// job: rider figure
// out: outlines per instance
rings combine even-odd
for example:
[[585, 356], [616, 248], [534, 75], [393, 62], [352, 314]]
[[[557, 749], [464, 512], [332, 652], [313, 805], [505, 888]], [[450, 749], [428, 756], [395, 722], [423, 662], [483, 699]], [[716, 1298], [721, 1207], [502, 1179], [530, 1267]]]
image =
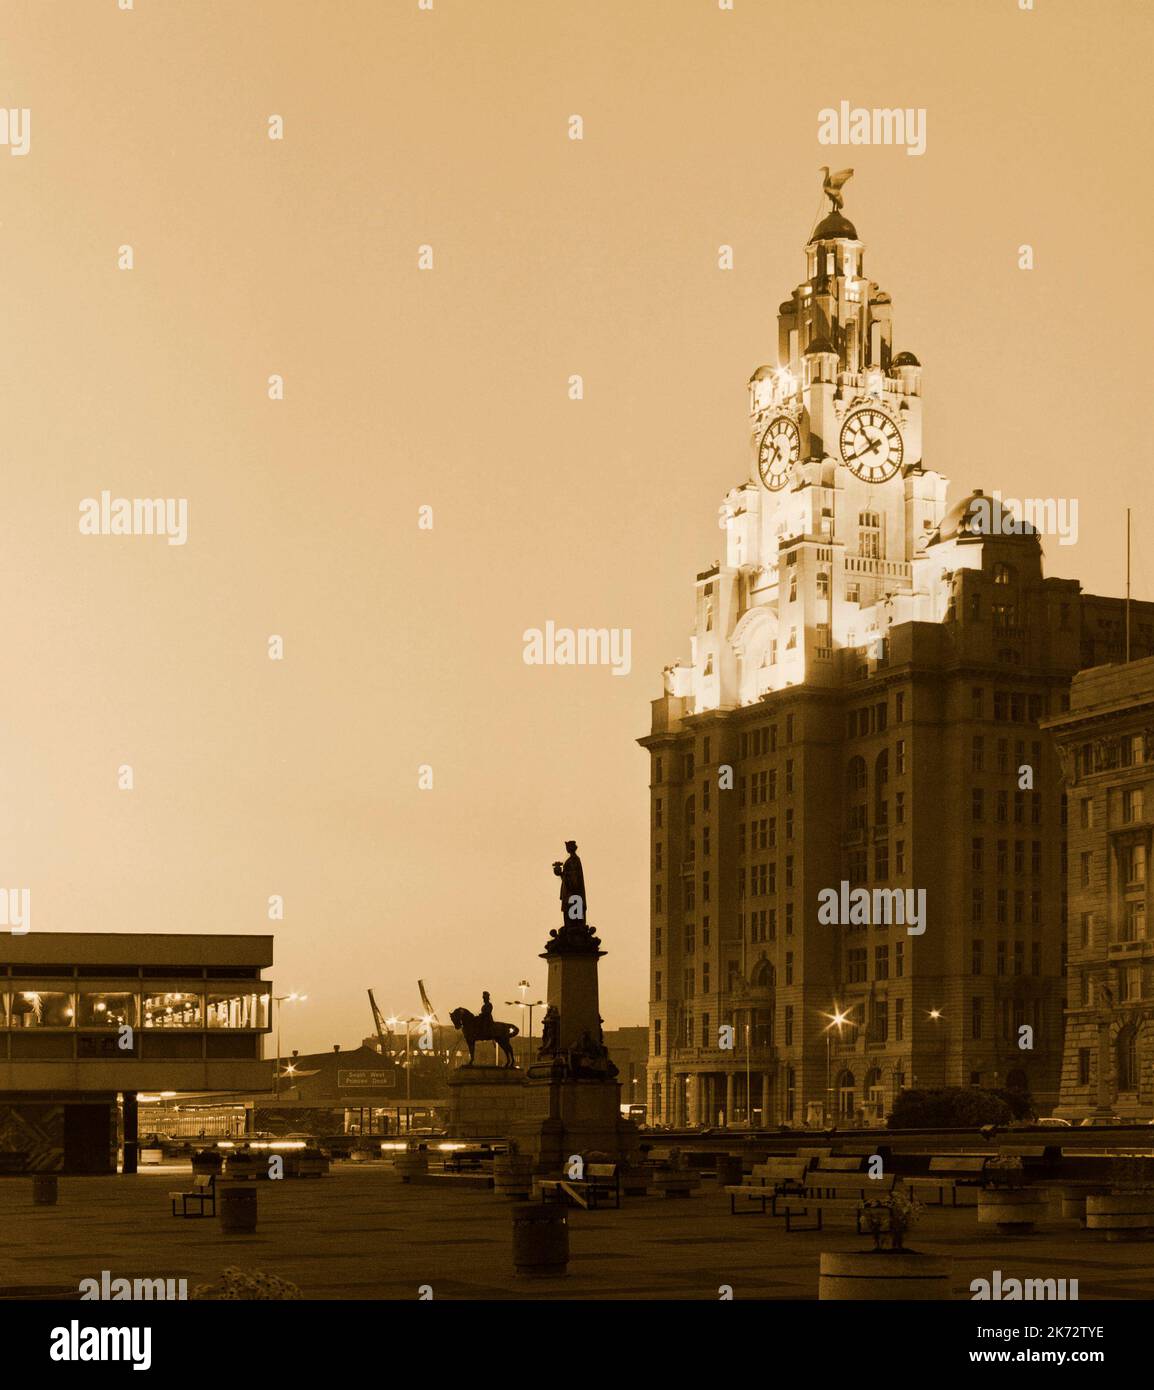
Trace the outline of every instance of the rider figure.
[[481, 1021], [481, 1029], [478, 1037], [487, 1038], [492, 1038], [493, 1008], [488, 990], [484, 991], [482, 1006], [478, 1017]]

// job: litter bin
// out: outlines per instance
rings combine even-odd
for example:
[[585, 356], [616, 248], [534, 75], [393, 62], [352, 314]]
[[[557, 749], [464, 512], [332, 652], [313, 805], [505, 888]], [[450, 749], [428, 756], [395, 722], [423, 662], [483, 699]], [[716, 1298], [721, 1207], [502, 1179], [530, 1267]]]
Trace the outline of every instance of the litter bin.
[[58, 1180], [56, 1174], [38, 1174], [33, 1176], [33, 1202], [37, 1205], [56, 1205], [58, 1198]]
[[723, 1189], [727, 1186], [741, 1185], [743, 1173], [743, 1162], [740, 1156], [726, 1155], [718, 1155], [716, 1162], [716, 1172], [718, 1188]]
[[254, 1182], [224, 1181], [217, 1180], [216, 1189], [217, 1203], [222, 1231], [229, 1233], [247, 1233], [255, 1230], [257, 1223], [257, 1188]]
[[565, 1208], [558, 1203], [547, 1204], [519, 1203], [512, 1206], [514, 1266], [517, 1274], [524, 1277], [537, 1278], [559, 1277], [566, 1274], [569, 1255], [568, 1225]]

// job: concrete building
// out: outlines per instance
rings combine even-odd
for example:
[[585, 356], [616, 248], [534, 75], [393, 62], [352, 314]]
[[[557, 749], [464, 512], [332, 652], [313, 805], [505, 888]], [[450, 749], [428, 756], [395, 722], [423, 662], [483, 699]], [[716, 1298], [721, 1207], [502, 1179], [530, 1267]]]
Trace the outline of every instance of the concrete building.
[[1148, 930], [1151, 829], [1154, 824], [1154, 659], [1087, 670], [1074, 678], [1068, 712], [1048, 722], [1065, 774], [1069, 812], [1069, 954], [1065, 1047], [1058, 1114], [1077, 1119], [1094, 1113], [1144, 1121], [1154, 1116], [1154, 938]]
[[[721, 505], [725, 558], [697, 575], [690, 662], [668, 667], [644, 745], [651, 757], [651, 975], [649, 1116], [665, 1123], [816, 1123], [830, 1117], [880, 1118], [902, 1087], [950, 1084], [1029, 1087], [1044, 1113], [1057, 1102], [1062, 1049], [1065, 835], [1060, 769], [1039, 722], [1064, 710], [1074, 672], [1121, 656], [1122, 602], [1083, 595], [1077, 582], [1042, 576], [1042, 534], [1068, 531], [1071, 514], [1064, 498], [1014, 504], [976, 489], [948, 509], [946, 476], [922, 453], [922, 366], [910, 351], [895, 352], [891, 298], [865, 275], [865, 247], [852, 223], [835, 211], [818, 224], [805, 249], [807, 277], [780, 308], [776, 365], [759, 367], [749, 382], [749, 473]], [[1133, 606], [1134, 651], [1153, 651], [1151, 606]]]
[[95, 933], [40, 933], [0, 938], [0, 1165], [6, 1171], [115, 1172], [119, 1131], [123, 1139], [125, 1171], [135, 1171], [138, 1092], [244, 1092], [272, 1090], [274, 1062], [262, 1060], [263, 1040], [269, 1029], [271, 985], [261, 971], [272, 963], [272, 937]]

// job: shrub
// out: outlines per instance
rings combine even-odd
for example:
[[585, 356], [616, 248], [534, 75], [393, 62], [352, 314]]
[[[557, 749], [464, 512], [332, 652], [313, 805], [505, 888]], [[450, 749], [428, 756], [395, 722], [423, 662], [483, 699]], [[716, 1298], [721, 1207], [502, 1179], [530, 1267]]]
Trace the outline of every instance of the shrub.
[[997, 1093], [977, 1087], [954, 1087], [929, 1090], [905, 1090], [899, 1093], [888, 1119], [888, 1127], [892, 1129], [935, 1128], [979, 1128], [989, 1125], [1006, 1125], [1011, 1119], [1011, 1108]]
[[233, 1266], [225, 1269], [218, 1283], [197, 1285], [191, 1295], [192, 1300], [215, 1301], [250, 1301], [299, 1300], [303, 1298], [300, 1288], [293, 1283], [262, 1271], [245, 1271]]

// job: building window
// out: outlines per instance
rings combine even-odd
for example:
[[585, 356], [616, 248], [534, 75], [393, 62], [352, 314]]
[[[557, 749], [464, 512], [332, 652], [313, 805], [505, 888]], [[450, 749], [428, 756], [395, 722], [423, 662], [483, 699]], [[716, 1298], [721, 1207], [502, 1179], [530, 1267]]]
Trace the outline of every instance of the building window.
[[899, 998], [894, 1001], [895, 1005], [894, 1014], [894, 1035], [895, 1041], [900, 1042], [904, 1040], [904, 1008], [905, 1002], [903, 998]]
[[983, 1002], [981, 998], [976, 997], [971, 999], [971, 1035], [973, 1039], [981, 1039], [983, 1024]]
[[875, 949], [875, 980], [887, 980], [889, 976], [889, 945], [877, 945]]
[[894, 972], [895, 978], [904, 978], [904, 942], [899, 941], [895, 943], [894, 952], [894, 963], [895, 967]]
[[903, 876], [906, 870], [905, 853], [905, 840], [897, 840], [895, 844], [895, 871], [898, 876]]
[[784, 1011], [784, 1046], [792, 1046], [793, 1042], [794, 1020], [794, 1005], [786, 1005]]
[[659, 925], [654, 932], [654, 953], [658, 956], [662, 955], [662, 929]]
[[662, 1022], [659, 1018], [654, 1021], [654, 1056], [662, 1056]]
[[269, 994], [262, 992], [211, 994], [207, 995], [206, 1019], [208, 1028], [237, 1029], [267, 1029], [269, 1020]]
[[982, 821], [984, 818], [984, 794], [982, 788], [976, 787], [971, 790], [971, 818], [975, 821]]
[[847, 951], [846, 955], [847, 967], [847, 977], [849, 983], [861, 983], [867, 980], [867, 954], [865, 948], [855, 948]]
[[1088, 851], [1083, 851], [1080, 856], [1080, 886], [1085, 888], [1090, 885], [1092, 865], [1092, 852]]
[[971, 855], [972, 869], [974, 873], [981, 873], [983, 869], [983, 850], [984, 842], [981, 837], [972, 837]]
[[1143, 788], [1124, 790], [1122, 797], [1122, 819], [1124, 823], [1128, 823], [1143, 820]]
[[1118, 1081], [1118, 1091], [1123, 1092], [1138, 1091], [1137, 1029], [1130, 1023], [1119, 1032], [1116, 1042], [1116, 1054]]
[[1091, 1049], [1082, 1047], [1078, 1052], [1078, 1085], [1087, 1086], [1091, 1084]]
[[785, 985], [793, 985], [793, 961], [794, 959], [793, 952], [786, 952], [785, 961]]
[[654, 977], [654, 1002], [661, 1002], [662, 998], [662, 972], [656, 971]]
[[136, 997], [131, 993], [113, 993], [83, 993], [79, 994], [78, 1021], [80, 1027], [118, 1029], [125, 1026], [136, 1027]]
[[976, 976], [980, 976], [983, 972], [983, 943], [981, 939], [976, 939], [972, 942], [971, 973]]
[[202, 1000], [200, 995], [180, 992], [168, 993], [144, 996], [142, 1000], [143, 1028], [203, 1028], [202, 1013]]
[[68, 992], [50, 991], [20, 991], [9, 996], [9, 1011], [12, 1027], [18, 1029], [47, 1028], [69, 1028], [73, 1026], [75, 1013], [73, 995]]
[[655, 828], [659, 829], [663, 828], [662, 798], [657, 798], [655, 801]]

